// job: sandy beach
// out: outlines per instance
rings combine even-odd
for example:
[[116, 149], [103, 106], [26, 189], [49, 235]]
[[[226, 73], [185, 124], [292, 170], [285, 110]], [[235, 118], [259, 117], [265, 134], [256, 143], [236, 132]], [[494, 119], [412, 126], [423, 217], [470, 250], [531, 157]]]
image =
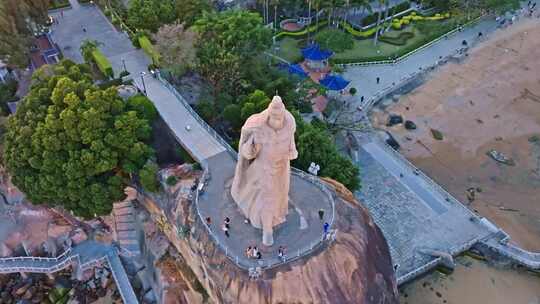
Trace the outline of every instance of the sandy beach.
[[454, 272], [449, 276], [436, 272], [431, 273], [400, 289], [400, 304], [478, 304], [482, 303], [497, 304], [540, 304], [540, 277], [534, 275], [525, 271], [509, 270], [498, 269], [487, 264], [467, 257], [459, 257], [457, 261], [457, 266]]
[[[529, 250], [540, 251], [540, 19], [526, 19], [509, 28], [497, 31], [469, 52], [469, 57], [462, 63], [449, 63], [429, 75], [425, 83], [383, 110], [375, 110], [372, 116], [374, 126], [391, 132], [401, 145], [401, 153], [472, 209], [490, 220], [510, 234], [512, 241]], [[404, 119], [413, 121], [419, 127], [413, 131], [406, 130], [402, 124], [391, 127], [385, 127], [389, 114], [401, 114]], [[499, 163], [485, 154], [493, 149], [514, 160], [514, 166]], [[465, 191], [475, 188], [475, 199], [470, 204]], [[443, 140], [435, 140], [430, 129], [441, 131]]]

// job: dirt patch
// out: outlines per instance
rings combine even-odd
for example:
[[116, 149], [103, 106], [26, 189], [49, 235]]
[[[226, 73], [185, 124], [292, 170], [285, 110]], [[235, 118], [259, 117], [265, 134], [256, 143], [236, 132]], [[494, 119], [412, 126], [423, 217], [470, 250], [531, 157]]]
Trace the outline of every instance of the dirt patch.
[[[446, 188], [463, 202], [467, 202], [466, 190], [473, 187], [478, 190], [473, 201], [469, 204], [470, 208], [489, 219], [509, 233], [513, 241], [530, 250], [540, 251], [540, 139], [540, 51], [540, 20], [525, 20], [506, 30], [495, 33], [489, 40], [471, 51], [469, 59], [462, 64], [450, 64], [444, 67], [423, 85], [401, 99], [399, 103], [388, 107], [383, 111], [376, 111], [373, 116], [374, 126], [390, 131], [402, 146], [402, 153], [409, 159]], [[386, 128], [386, 121], [390, 113], [400, 115], [418, 125], [418, 130], [408, 131], [401, 125]], [[485, 154], [492, 148], [515, 161], [515, 166], [510, 166], [497, 162]], [[442, 140], [434, 140], [430, 129], [439, 130], [444, 136]]]

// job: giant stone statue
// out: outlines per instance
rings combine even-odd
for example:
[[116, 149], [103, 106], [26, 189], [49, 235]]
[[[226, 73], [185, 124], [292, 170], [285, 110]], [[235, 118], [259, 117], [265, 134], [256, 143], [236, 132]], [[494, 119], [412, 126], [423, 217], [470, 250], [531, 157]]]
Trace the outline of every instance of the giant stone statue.
[[297, 151], [295, 146], [294, 137], [296, 126], [294, 118], [286, 109], [280, 97], [275, 96], [266, 110], [251, 116], [247, 119], [241, 131], [238, 160], [231, 190], [232, 197], [242, 212], [250, 221], [252, 226], [263, 230], [263, 244], [269, 246], [273, 244], [273, 227], [284, 222], [288, 209], [288, 196], [290, 181], [290, 160], [297, 158]]

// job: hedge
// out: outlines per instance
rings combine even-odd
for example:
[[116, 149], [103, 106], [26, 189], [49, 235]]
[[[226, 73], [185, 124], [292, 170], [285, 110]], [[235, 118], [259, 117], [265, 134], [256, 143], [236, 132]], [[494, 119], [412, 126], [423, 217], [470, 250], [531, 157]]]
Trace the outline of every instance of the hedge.
[[152, 60], [153, 64], [158, 65], [159, 65], [159, 55], [155, 50], [151, 42], [150, 41], [147, 36], [140, 36], [138, 40], [140, 46], [144, 51]]
[[408, 25], [412, 22], [421, 21], [436, 21], [450, 18], [450, 13], [440, 14], [438, 13], [433, 16], [425, 16], [417, 15], [416, 12], [413, 12], [409, 15], [405, 16], [401, 18], [397, 18], [392, 20], [392, 28], [396, 30], [397, 30], [401, 29], [403, 25]]
[[308, 30], [310, 33], [315, 31], [328, 23], [327, 21], [321, 21], [318, 26], [318, 28], [316, 24], [308, 27], [300, 31], [291, 32], [287, 31], [283, 31], [275, 35], [274, 38], [278, 39], [279, 38], [286, 36], [296, 37], [300, 37], [308, 34]]
[[351, 34], [356, 37], [361, 38], [367, 38], [374, 35], [379, 27], [374, 27], [364, 31], [359, 31], [353, 28], [349, 23], [343, 22], [340, 24]]
[[97, 65], [99, 69], [106, 77], [113, 78], [114, 74], [111, 63], [109, 61], [98, 49], [92, 50], [92, 54], [93, 58]]
[[401, 46], [405, 45], [409, 39], [411, 39], [416, 35], [412, 32], [402, 32], [396, 37], [385, 35], [382, 36], [378, 39], [382, 42], [384, 42], [392, 45]]

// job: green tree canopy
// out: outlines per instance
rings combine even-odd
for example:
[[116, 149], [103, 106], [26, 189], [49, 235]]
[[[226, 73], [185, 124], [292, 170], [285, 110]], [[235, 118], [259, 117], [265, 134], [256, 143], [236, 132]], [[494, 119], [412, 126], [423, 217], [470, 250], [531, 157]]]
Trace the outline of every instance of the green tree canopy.
[[156, 32], [161, 25], [171, 23], [176, 19], [175, 2], [174, 0], [131, 0], [129, 5], [127, 23], [133, 28], [140, 30], [142, 29]]
[[351, 160], [341, 155], [337, 150], [327, 130], [315, 124], [305, 123], [301, 118], [297, 118], [296, 145], [299, 158], [293, 161], [293, 165], [303, 170], [307, 170], [313, 161], [321, 167], [319, 174], [321, 176], [332, 178], [346, 186], [350, 191], [355, 191], [360, 188], [359, 169]]
[[212, 7], [210, 1], [206, 0], [176, 0], [176, 14], [178, 23], [183, 23], [187, 28], [194, 24], [197, 19], [202, 16], [204, 11], [212, 11]]
[[248, 65], [253, 58], [260, 55], [270, 44], [270, 31], [262, 26], [260, 16], [256, 13], [252, 13], [241, 10], [229, 10], [222, 12], [205, 12], [201, 18], [195, 22], [194, 28], [200, 34], [196, 45], [199, 71], [214, 87], [215, 92], [225, 91], [235, 92], [241, 88], [243, 65]]
[[102, 90], [93, 85], [85, 65], [77, 65], [69, 61], [63, 61], [53, 68], [45, 65], [46, 70], [37, 72], [30, 91], [19, 107], [17, 113], [9, 119], [4, 145], [4, 161], [7, 169], [13, 178], [13, 183], [24, 192], [33, 203], [45, 203], [62, 206], [80, 216], [90, 217], [96, 214], [102, 215], [111, 212], [112, 202], [121, 198], [128, 174], [137, 173], [153, 154], [153, 150], [143, 142], [149, 138], [151, 131], [149, 123], [141, 114], [135, 111], [130, 111], [126, 103], [119, 97], [114, 87]]

